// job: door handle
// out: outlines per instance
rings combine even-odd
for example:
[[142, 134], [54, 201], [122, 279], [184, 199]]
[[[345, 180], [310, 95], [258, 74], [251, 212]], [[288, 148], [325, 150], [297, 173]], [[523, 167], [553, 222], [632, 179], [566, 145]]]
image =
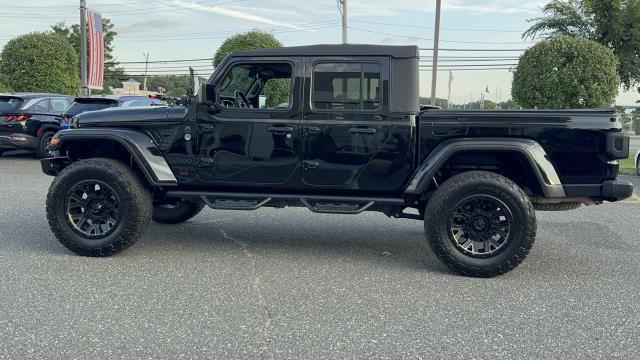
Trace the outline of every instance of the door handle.
[[302, 164], [304, 169], [314, 169], [319, 168], [320, 164], [318, 161], [310, 160], [306, 160], [302, 162]]
[[214, 129], [214, 125], [210, 124], [199, 124], [199, 128], [201, 132], [208, 132], [213, 130]]
[[285, 127], [271, 126], [267, 128], [268, 131], [274, 133], [291, 133], [295, 130], [294, 129], [293, 127]]
[[372, 135], [376, 133], [376, 129], [374, 128], [352, 128], [348, 131], [352, 134]]
[[317, 127], [304, 127], [304, 128], [303, 132], [305, 136], [320, 134], [322, 132], [321, 128]]

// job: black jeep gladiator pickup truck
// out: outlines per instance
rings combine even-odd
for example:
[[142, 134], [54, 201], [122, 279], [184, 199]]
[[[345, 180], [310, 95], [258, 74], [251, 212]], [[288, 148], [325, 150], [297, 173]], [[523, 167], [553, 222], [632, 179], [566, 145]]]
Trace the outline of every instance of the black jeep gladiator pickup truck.
[[423, 220], [430, 249], [455, 272], [471, 276], [488, 277], [508, 272], [522, 262], [532, 247], [536, 234], [536, 210], [564, 210], [628, 198], [633, 190], [631, 183], [617, 180], [619, 159], [628, 158], [629, 138], [621, 132], [621, 122], [612, 110], [540, 111], [449, 111], [419, 108], [417, 46], [318, 45], [244, 51], [229, 55], [204, 85], [194, 86], [181, 103], [162, 107], [100, 110], [72, 118], [72, 129], [57, 132], [49, 148], [56, 156], [42, 160], [43, 172], [56, 177], [51, 186], [46, 205], [50, 228], [65, 247], [84, 256], [108, 256], [129, 247], [141, 237], [151, 220], [162, 223], [181, 223], [197, 215], [205, 205], [215, 209], [253, 210], [262, 207], [303, 206], [316, 213], [353, 214], [374, 210], [391, 217]]

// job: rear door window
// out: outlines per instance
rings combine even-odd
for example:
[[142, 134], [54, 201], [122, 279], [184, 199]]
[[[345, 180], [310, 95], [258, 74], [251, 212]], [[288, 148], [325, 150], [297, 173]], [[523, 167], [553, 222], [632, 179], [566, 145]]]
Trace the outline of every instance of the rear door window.
[[381, 104], [380, 73], [380, 65], [376, 63], [319, 63], [314, 67], [313, 78], [313, 105], [316, 110], [355, 111], [374, 111], [379, 109]]
[[38, 100], [34, 103], [26, 106], [28, 107], [22, 110], [27, 110], [31, 112], [38, 113], [49, 113], [49, 99], [47, 98], [45, 99]]

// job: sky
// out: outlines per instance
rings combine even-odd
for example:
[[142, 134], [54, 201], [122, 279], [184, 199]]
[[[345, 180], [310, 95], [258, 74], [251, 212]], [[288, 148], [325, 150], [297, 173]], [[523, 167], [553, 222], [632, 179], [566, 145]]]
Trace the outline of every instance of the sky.
[[[291, 46], [341, 42], [340, 14], [335, 0], [87, 0], [88, 7], [111, 19], [119, 34], [114, 44], [116, 58], [123, 62], [144, 61], [144, 53], [149, 53], [149, 61], [211, 58], [225, 38], [235, 33], [256, 29], [271, 31], [285, 46]], [[529, 27], [528, 20], [541, 15], [540, 9], [548, 0], [443, 0], [440, 41], [440, 63], [443, 70], [438, 72], [437, 97], [448, 98], [449, 68], [452, 72], [451, 100], [454, 104], [480, 100], [481, 95], [492, 101], [507, 100], [510, 96], [512, 74], [510, 70], [523, 50], [533, 45], [532, 41], [524, 41], [520, 34]], [[431, 49], [433, 45], [435, 14], [435, 0], [348, 0], [348, 39], [349, 43], [361, 43], [399, 45], [417, 45], [422, 48]], [[78, 8], [79, 0], [29, 0], [20, 2], [0, 0], [0, 48], [14, 36], [34, 31], [46, 31], [56, 22], [64, 21], [68, 24], [79, 22]], [[184, 73], [188, 64], [193, 65], [200, 74], [207, 75], [213, 71], [208, 60], [186, 63], [154, 63], [149, 66], [149, 73], [160, 74], [171, 72]], [[423, 50], [421, 54], [420, 91], [422, 96], [429, 97], [431, 90], [431, 50]], [[637, 92], [626, 93], [621, 91], [616, 103], [623, 105], [634, 105], [640, 97]], [[125, 64], [130, 73], [141, 73], [144, 65], [136, 64]], [[19, 17], [20, 21], [10, 21]]]

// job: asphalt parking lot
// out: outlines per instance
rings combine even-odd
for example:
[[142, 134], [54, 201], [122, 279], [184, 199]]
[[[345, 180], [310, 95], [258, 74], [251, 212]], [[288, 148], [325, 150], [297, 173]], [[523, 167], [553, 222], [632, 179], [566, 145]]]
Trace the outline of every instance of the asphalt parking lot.
[[[304, 209], [264, 210], [241, 212], [207, 210], [186, 224], [170, 226], [153, 224], [146, 236], [130, 250], [110, 258], [85, 258], [74, 255], [59, 245], [49, 230], [44, 213], [44, 201], [51, 178], [41, 174], [38, 161], [25, 153], [1, 156], [0, 162], [0, 358], [168, 358], [267, 358], [282, 359], [356, 358], [467, 359], [533, 359], [636, 358], [640, 352], [640, 260], [640, 204], [637, 200], [588, 208], [566, 213], [538, 213], [538, 239], [530, 256], [518, 269], [500, 278], [476, 279], [454, 276], [425, 248], [422, 223], [412, 220], [394, 220], [375, 213], [355, 216], [315, 215]], [[640, 186], [640, 177], [628, 178]]]

